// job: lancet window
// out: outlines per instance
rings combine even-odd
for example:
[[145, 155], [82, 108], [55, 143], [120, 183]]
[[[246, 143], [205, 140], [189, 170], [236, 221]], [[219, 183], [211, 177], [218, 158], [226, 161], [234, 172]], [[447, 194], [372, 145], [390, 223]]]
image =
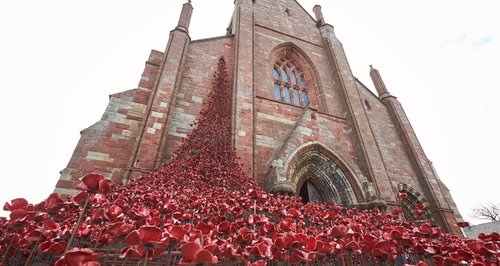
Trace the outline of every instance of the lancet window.
[[297, 65], [293, 62], [282, 58], [277, 61], [274, 66], [273, 70], [274, 86], [274, 90], [275, 100], [280, 101], [297, 106], [303, 107], [309, 105], [309, 96], [308, 94], [306, 80], [302, 71], [301, 67]]

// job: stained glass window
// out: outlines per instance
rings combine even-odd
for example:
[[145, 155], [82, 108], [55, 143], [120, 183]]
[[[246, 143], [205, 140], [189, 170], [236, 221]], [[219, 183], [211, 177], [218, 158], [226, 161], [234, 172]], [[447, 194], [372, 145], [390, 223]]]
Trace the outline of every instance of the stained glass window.
[[288, 74], [287, 74], [285, 69], [283, 67], [282, 72], [282, 79], [284, 82], [288, 82]]
[[294, 104], [298, 106], [300, 106], [300, 104], [299, 91], [297, 89], [293, 89], [293, 96]]
[[275, 67], [273, 70], [273, 75], [275, 79], [275, 80], [279, 80], [279, 73], [277, 69]]
[[293, 61], [285, 58], [280, 58], [275, 64], [273, 68], [274, 88], [274, 100], [283, 102], [297, 106], [306, 106], [310, 101], [308, 93], [306, 91], [306, 83], [305, 74], [302, 70], [301, 66], [296, 65]]
[[290, 89], [288, 86], [285, 86], [284, 89], [284, 96], [285, 102], [289, 103], [291, 102]]
[[309, 103], [309, 99], [307, 91], [303, 90], [302, 93], [302, 95], [304, 106], [307, 106]]
[[281, 90], [280, 85], [279, 83], [275, 83], [275, 100], [280, 101], [281, 99]]

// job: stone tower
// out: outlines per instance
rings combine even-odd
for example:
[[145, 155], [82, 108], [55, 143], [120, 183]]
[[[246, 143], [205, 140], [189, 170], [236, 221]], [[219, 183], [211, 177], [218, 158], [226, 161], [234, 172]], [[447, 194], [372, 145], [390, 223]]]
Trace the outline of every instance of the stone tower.
[[[55, 191], [67, 195], [76, 192], [73, 188], [79, 177], [88, 172], [97, 172], [119, 183], [125, 183], [131, 178], [147, 172], [167, 161], [189, 131], [211, 89], [211, 79], [221, 55], [227, 60], [233, 87], [233, 102], [232, 115], [233, 141], [241, 160], [244, 170], [269, 192], [297, 195], [308, 201], [329, 201], [344, 205], [363, 207], [380, 206], [401, 206], [407, 220], [431, 220], [450, 232], [461, 234], [455, 224], [461, 217], [447, 189], [438, 177], [420, 145], [400, 103], [387, 89], [378, 70], [371, 68], [370, 73], [378, 95], [373, 93], [353, 75], [341, 43], [335, 35], [333, 27], [325, 22], [320, 6], [314, 6], [314, 18], [296, 0], [236, 0], [227, 35], [192, 41], [188, 31], [193, 8], [190, 1], [183, 6], [177, 27], [170, 32], [169, 40], [164, 51], [151, 51], [137, 88], [111, 95], [109, 103], [100, 121], [81, 132], [81, 138], [66, 168], [62, 172]], [[419, 217], [413, 214], [417, 203], [426, 204], [425, 213]], [[399, 191], [407, 192], [408, 198], [402, 200], [397, 197]]]

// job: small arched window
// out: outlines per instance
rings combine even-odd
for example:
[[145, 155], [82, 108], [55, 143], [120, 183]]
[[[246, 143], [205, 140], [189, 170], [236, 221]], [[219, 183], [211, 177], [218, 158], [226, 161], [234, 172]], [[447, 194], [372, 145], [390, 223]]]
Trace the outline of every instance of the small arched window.
[[276, 63], [273, 69], [274, 84], [274, 88], [275, 100], [284, 102], [298, 106], [303, 107], [309, 105], [309, 96], [307, 91], [307, 87], [306, 80], [302, 71], [301, 67], [297, 65], [291, 61], [284, 59], [279, 59]]

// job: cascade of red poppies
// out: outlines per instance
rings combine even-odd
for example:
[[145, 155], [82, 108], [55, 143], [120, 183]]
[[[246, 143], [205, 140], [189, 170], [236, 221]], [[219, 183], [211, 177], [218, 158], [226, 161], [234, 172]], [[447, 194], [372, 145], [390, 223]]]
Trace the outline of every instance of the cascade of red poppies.
[[[441, 229], [428, 223], [417, 224], [402, 221], [400, 217], [401, 210], [395, 209], [383, 212], [377, 209], [363, 210], [313, 202], [305, 204], [297, 197], [277, 196], [265, 193], [251, 178], [242, 172], [231, 139], [231, 91], [224, 59], [220, 58], [213, 80], [213, 89], [193, 129], [169, 162], [152, 172], [133, 179], [125, 186], [113, 185], [100, 174], [86, 174], [77, 188], [82, 192], [64, 201], [55, 193], [39, 204], [29, 204], [25, 199], [17, 199], [5, 204], [4, 209], [11, 212], [9, 218], [0, 218], [0, 265], [30, 265], [34, 263], [65, 265], [164, 265], [188, 264], [255, 265], [282, 265], [305, 263], [337, 265], [381, 265], [386, 263], [401, 265], [449, 265], [466, 263], [472, 265], [499, 265], [500, 237], [498, 233], [480, 235], [479, 239], [471, 240], [443, 233]], [[418, 206], [416, 212], [425, 206]]]

